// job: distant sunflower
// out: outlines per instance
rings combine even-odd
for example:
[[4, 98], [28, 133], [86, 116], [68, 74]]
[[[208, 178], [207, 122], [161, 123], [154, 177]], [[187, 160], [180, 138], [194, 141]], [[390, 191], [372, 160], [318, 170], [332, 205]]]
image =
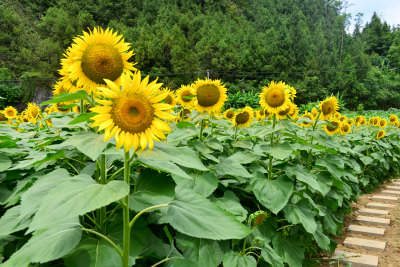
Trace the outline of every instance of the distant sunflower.
[[237, 111], [234, 117], [233, 122], [233, 126], [242, 128], [249, 127], [251, 123], [251, 121], [253, 117], [253, 111], [251, 107], [247, 106], [246, 107]]
[[167, 86], [166, 88], [162, 88], [159, 90], [159, 94], [168, 93], [167, 97], [164, 100], [165, 102], [173, 107], [175, 107], [177, 102], [176, 99], [176, 97], [173, 91], [171, 91]]
[[377, 136], [376, 136], [378, 140], [379, 140], [385, 136], [386, 132], [384, 130], [380, 130], [377, 134]]
[[28, 103], [28, 106], [26, 110], [26, 115], [28, 118], [28, 120], [34, 124], [36, 124], [37, 120], [40, 119], [41, 119], [41, 111], [39, 106], [35, 103]]
[[331, 96], [320, 103], [319, 107], [320, 109], [321, 115], [320, 115], [322, 120], [329, 119], [336, 113], [339, 108], [338, 101], [336, 97], [335, 96]]
[[227, 109], [224, 113], [224, 117], [228, 120], [232, 121], [235, 115], [235, 112], [231, 109]]
[[378, 116], [379, 117], [374, 117], [373, 122], [373, 126], [378, 127], [380, 124], [380, 117]]
[[211, 113], [220, 111], [224, 104], [227, 99], [227, 95], [225, 86], [221, 82], [220, 80], [215, 80], [207, 79], [203, 80], [199, 79], [193, 84], [193, 92], [196, 97], [195, 105], [194, 107], [197, 111], [202, 112], [206, 111], [211, 114]]
[[347, 117], [344, 115], [342, 116], [338, 119], [342, 122], [347, 121]]
[[176, 93], [177, 97], [176, 99], [179, 104], [184, 108], [191, 109], [193, 109], [195, 100], [195, 96], [193, 93], [193, 87], [190, 85], [182, 85], [177, 91]]
[[387, 125], [388, 124], [386, 119], [381, 119], [379, 123], [379, 127], [382, 128], [386, 127]]
[[4, 111], [0, 111], [0, 122], [3, 121], [7, 121], [7, 119], [4, 115]]
[[294, 104], [293, 103], [289, 101], [287, 108], [284, 109], [278, 112], [276, 115], [277, 118], [282, 120], [288, 118], [293, 111], [294, 107]]
[[112, 30], [107, 28], [104, 32], [103, 28], [97, 27], [93, 31], [83, 32], [83, 36], [74, 38], [74, 43], [71, 47], [65, 54], [68, 58], [62, 62], [63, 66], [66, 70], [68, 78], [72, 81], [76, 80], [77, 86], [91, 92], [97, 91], [97, 87], [106, 85], [104, 79], [108, 79], [118, 84], [121, 76], [123, 72], [131, 73], [132, 70], [136, 70], [128, 60], [132, 57], [133, 53], [130, 49], [130, 44], [124, 42], [123, 36]]
[[398, 119], [398, 118], [395, 114], [391, 114], [389, 119], [389, 123], [393, 125], [395, 124]]
[[171, 110], [171, 106], [160, 102], [167, 97], [168, 93], [159, 94], [158, 91], [162, 84], [158, 84], [154, 81], [150, 83], [148, 76], [142, 80], [140, 70], [131, 76], [125, 73], [121, 76], [121, 87], [110, 80], [105, 80], [109, 88], [99, 88], [99, 95], [105, 99], [96, 101], [105, 106], [95, 106], [89, 110], [100, 114], [93, 116], [94, 123], [90, 127], [95, 127], [99, 126], [98, 131], [105, 129], [105, 142], [114, 136], [117, 143], [115, 148], [120, 149], [123, 145], [126, 152], [133, 147], [136, 151], [140, 146], [143, 151], [147, 146], [152, 149], [154, 140], [158, 141], [166, 138], [164, 132], [170, 132], [168, 124], [162, 120], [167, 120], [174, 119], [173, 115], [164, 111]]
[[367, 121], [366, 123], [366, 117], [365, 116], [361, 116], [361, 119], [359, 124], [362, 125], [366, 125]]
[[341, 116], [342, 117], [340, 113], [338, 112], [337, 111], [334, 115], [335, 118], [340, 120]]
[[54, 86], [53, 91], [53, 96], [59, 95], [66, 92], [69, 92], [69, 88], [64, 85], [66, 85], [64, 81], [63, 80], [59, 80]]
[[273, 81], [267, 86], [263, 88], [263, 91], [259, 94], [260, 100], [259, 104], [271, 114], [277, 114], [282, 111], [288, 108], [290, 100], [289, 93], [285, 83], [281, 81], [277, 83]]
[[345, 135], [351, 132], [351, 126], [347, 121], [343, 121], [345, 122], [341, 123], [340, 131], [342, 135]]
[[292, 100], [290, 101], [294, 101], [294, 99], [296, 96], [297, 92], [294, 87], [293, 87], [289, 85], [287, 85], [288, 92], [289, 98]]
[[177, 119], [178, 123], [180, 121], [189, 121], [190, 119], [188, 115], [192, 114], [190, 109], [181, 109], [178, 114], [178, 119], [177, 117], [178, 121]]
[[309, 121], [305, 121], [299, 124], [299, 126], [304, 127], [308, 127], [312, 126], [314, 122], [313, 121], [314, 119], [313, 114], [309, 113], [306, 110], [306, 113], [301, 116], [300, 119], [305, 118], [311, 121], [307, 122]]
[[370, 125], [373, 125], [374, 121], [374, 118], [376, 117], [370, 117], [368, 121], [369, 126]]
[[291, 103], [292, 107], [291, 105], [291, 110], [289, 112], [288, 116], [293, 119], [294, 119], [298, 116], [299, 110], [297, 105], [293, 103]]
[[331, 119], [333, 120], [328, 121], [329, 123], [328, 125], [324, 125], [324, 130], [330, 135], [332, 135], [340, 131], [341, 127], [341, 125], [340, 121], [336, 119]]
[[263, 109], [261, 109], [257, 111], [257, 114], [260, 119], [264, 119], [265, 117], [265, 110]]
[[362, 117], [360, 116], [358, 116], [356, 117], [354, 122], [356, 123], [354, 124], [360, 124]]
[[9, 120], [11, 120], [17, 118], [17, 111], [14, 107], [10, 106], [9, 106], [5, 108], [3, 112], [4, 116]]

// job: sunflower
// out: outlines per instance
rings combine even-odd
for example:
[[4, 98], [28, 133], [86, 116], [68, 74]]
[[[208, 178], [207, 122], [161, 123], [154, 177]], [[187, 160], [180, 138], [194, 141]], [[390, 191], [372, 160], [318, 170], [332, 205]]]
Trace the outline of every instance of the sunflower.
[[335, 114], [339, 108], [338, 101], [336, 97], [335, 96], [331, 96], [320, 103], [319, 107], [320, 109], [321, 115], [320, 115], [322, 120], [328, 119], [332, 118], [330, 117]]
[[346, 134], [350, 133], [351, 129], [351, 125], [346, 121], [345, 121], [341, 123], [340, 131], [342, 135], [346, 135]]
[[314, 107], [315, 108], [312, 108], [311, 112], [314, 118], [317, 118], [319, 111], [318, 113], [318, 109]]
[[339, 119], [343, 116], [338, 112], [337, 111], [334, 115], [334, 118], [341, 120]]
[[338, 119], [342, 122], [347, 121], [348, 120], [346, 116], [344, 115], [342, 116]]
[[288, 108], [290, 100], [288, 89], [285, 84], [285, 83], [281, 81], [277, 83], [273, 81], [267, 86], [263, 88], [263, 91], [259, 95], [260, 99], [259, 104], [271, 114], [277, 114], [282, 111]]
[[173, 91], [171, 91], [167, 86], [166, 88], [162, 88], [159, 90], [159, 94], [168, 93], [167, 97], [164, 100], [165, 102], [175, 108], [176, 102], [177, 104], [176, 97]]
[[246, 107], [237, 111], [234, 117], [233, 122], [233, 126], [236, 127], [243, 127], [241, 128], [249, 127], [251, 123], [251, 121], [253, 117], [253, 111], [251, 107], [247, 106]]
[[293, 103], [291, 103], [291, 109], [288, 115], [290, 118], [294, 119], [298, 116], [299, 110], [297, 105]]
[[324, 125], [324, 130], [330, 135], [334, 134], [340, 131], [341, 129], [341, 123], [340, 121], [336, 119], [331, 119], [333, 120], [328, 121], [329, 123], [328, 125]]
[[26, 110], [26, 115], [28, 118], [28, 120], [34, 124], [36, 124], [37, 120], [40, 119], [41, 119], [41, 111], [39, 106], [35, 103], [28, 103], [28, 106]]
[[298, 125], [302, 127], [308, 127], [312, 126], [314, 122], [313, 123], [314, 118], [312, 113], [308, 113], [306, 110], [306, 113], [301, 116], [300, 119], [305, 118], [311, 121], [309, 122], [307, 122], [305, 121], [299, 124]]
[[69, 107], [69, 104], [65, 103], [58, 103], [51, 105], [49, 109], [53, 111], [52, 112], [64, 113], [68, 113], [72, 111], [73, 110]]
[[393, 125], [395, 124], [398, 119], [398, 118], [395, 114], [391, 114], [389, 119], [389, 123]]
[[130, 47], [130, 43], [125, 43], [121, 35], [108, 28], [104, 31], [102, 28], [98, 27], [92, 31], [84, 32], [82, 36], [74, 38], [74, 42], [64, 55], [67, 57], [62, 63], [63, 67], [63, 73], [67, 73], [67, 77], [72, 81], [76, 81], [78, 87], [91, 92], [95, 92], [97, 87], [105, 85], [104, 79], [114, 81], [117, 85], [123, 72], [131, 73], [132, 70], [136, 70], [133, 66], [134, 64], [127, 61], [133, 56], [133, 51], [129, 51]]
[[360, 125], [366, 125], [367, 121], [366, 123], [366, 117], [362, 116], [361, 115]]
[[294, 89], [295, 88], [289, 85], [287, 85], [288, 94], [290, 99], [292, 100], [290, 101], [294, 101], [295, 96], [296, 98], [297, 91]]
[[374, 118], [376, 117], [370, 117], [368, 121], [369, 126], [370, 125], [373, 125], [374, 121]]
[[381, 121], [380, 119], [379, 126], [381, 128], [383, 128], [387, 126], [387, 124], [388, 124], [386, 119], [382, 119]]
[[152, 149], [154, 140], [158, 141], [166, 138], [164, 132], [170, 132], [170, 127], [162, 119], [169, 120], [175, 117], [171, 114], [164, 111], [171, 110], [172, 106], [161, 102], [167, 97], [168, 93], [159, 94], [158, 91], [162, 84], [158, 84], [154, 81], [150, 83], [148, 76], [141, 81], [141, 74], [139, 70], [132, 77], [128, 74], [124, 73], [121, 78], [121, 86], [107, 79], [105, 80], [109, 88], [99, 87], [99, 95], [105, 99], [97, 100], [98, 103], [105, 106], [95, 106], [89, 110], [100, 114], [91, 117], [94, 122], [91, 127], [99, 126], [98, 131], [105, 129], [105, 141], [109, 140], [112, 136], [115, 136], [117, 150], [124, 144], [125, 151], [129, 151], [133, 147], [136, 151], [140, 146], [143, 151], [147, 146]]
[[10, 106], [9, 106], [5, 108], [3, 112], [4, 116], [9, 120], [11, 120], [17, 118], [17, 111], [14, 107]]
[[4, 114], [4, 111], [0, 111], [0, 122], [3, 121], [7, 121], [7, 119]]
[[192, 109], [194, 105], [195, 97], [195, 96], [193, 93], [193, 87], [190, 85], [182, 85], [177, 91], [176, 93], [177, 97], [177, 101], [183, 108]]
[[69, 88], [65, 86], [66, 84], [64, 80], [59, 80], [54, 86], [53, 92], [53, 96], [54, 96], [67, 92], [69, 92]]
[[206, 111], [211, 114], [211, 113], [220, 111], [224, 104], [227, 99], [226, 89], [224, 85], [222, 84], [220, 80], [213, 80], [207, 79], [203, 80], [199, 79], [193, 84], [193, 92], [196, 97], [195, 105], [194, 107], [197, 111], [202, 112]]
[[[177, 122], [182, 121], [189, 121], [190, 119], [188, 115], [192, 114], [190, 109], [181, 109], [179, 113], [178, 112]], [[182, 119], [182, 115], [183, 113], [183, 117]]]
[[232, 121], [235, 115], [235, 112], [231, 109], [229, 109], [224, 112], [224, 117], [228, 120]]
[[360, 116], [358, 116], [356, 117], [354, 122], [356, 123], [354, 124], [360, 124], [362, 117]]
[[373, 126], [377, 127], [378, 126], [380, 125], [380, 119], [382, 119], [378, 116], [379, 117], [374, 117], [373, 122]]
[[386, 132], [383, 130], [379, 130], [379, 133], [378, 131], [376, 138], [377, 136], [378, 141], [379, 140], [385, 136]]
[[261, 109], [257, 111], [257, 114], [260, 119], [264, 119], [265, 117], [265, 110], [263, 109]]

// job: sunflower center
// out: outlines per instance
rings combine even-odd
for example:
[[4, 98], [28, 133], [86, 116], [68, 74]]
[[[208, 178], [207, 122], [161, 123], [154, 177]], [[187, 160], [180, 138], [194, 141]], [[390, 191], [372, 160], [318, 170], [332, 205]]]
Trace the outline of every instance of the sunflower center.
[[200, 106], [207, 107], [215, 105], [220, 99], [220, 92], [217, 86], [216, 86], [212, 84], [201, 85], [197, 90], [197, 97], [198, 103]]
[[123, 62], [122, 58], [120, 54], [116, 48], [109, 44], [95, 44], [88, 47], [84, 52], [82, 58], [82, 70], [85, 75], [90, 79], [95, 82], [101, 84], [105, 84], [104, 79], [108, 79], [113, 81], [120, 77], [123, 71]]
[[230, 119], [231, 118], [234, 116], [234, 112], [231, 110], [230, 110], [226, 113], [226, 117]]
[[332, 124], [327, 126], [328, 131], [332, 132], [336, 130], [337, 129], [339, 125], [338, 122], [329, 122]]
[[169, 93], [165, 99], [166, 103], [171, 105], [173, 101], [171, 100], [173, 100], [171, 96], [170, 95]]
[[151, 104], [146, 97], [136, 94], [132, 94], [128, 95], [123, 95], [115, 99], [113, 103], [111, 113], [112, 119], [116, 125], [123, 131], [128, 132], [132, 134], [139, 133], [143, 132], [151, 126], [154, 118], [154, 109]]
[[191, 92], [189, 91], [191, 90], [185, 90], [187, 91], [183, 91], [181, 95], [181, 98], [183, 102], [189, 102], [193, 99], [191, 97], [193, 96]]
[[265, 115], [264, 110], [260, 110], [259, 113], [262, 117], [263, 116]]
[[285, 103], [285, 97], [284, 90], [278, 89], [273, 89], [268, 91], [265, 94], [265, 102], [271, 107], [278, 107]]
[[321, 110], [324, 115], [328, 115], [332, 113], [333, 109], [332, 105], [328, 102], [324, 103], [322, 106], [322, 110]]
[[249, 113], [245, 111], [246, 112], [242, 112], [238, 114], [237, 113], [235, 120], [237, 124], [245, 124], [250, 119], [250, 115]]

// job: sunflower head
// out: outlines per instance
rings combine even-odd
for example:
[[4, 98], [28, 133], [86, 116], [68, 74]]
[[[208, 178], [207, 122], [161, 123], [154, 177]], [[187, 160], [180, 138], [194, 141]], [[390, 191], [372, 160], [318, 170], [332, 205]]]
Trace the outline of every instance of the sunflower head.
[[306, 110], [306, 113], [301, 116], [300, 119], [305, 118], [309, 120], [310, 120], [310, 122], [306, 121], [308, 122], [305, 121], [299, 124], [298, 125], [302, 127], [309, 127], [313, 125], [314, 124], [313, 119], [314, 121], [314, 117], [312, 113], [308, 113]]
[[285, 85], [287, 86], [286, 88], [288, 92], [288, 95], [292, 102], [293, 100], [294, 102], [294, 98], [296, 97], [297, 92], [294, 87], [293, 87], [289, 85]]
[[7, 121], [7, 119], [4, 114], [4, 111], [0, 111], [0, 122], [3, 121]]
[[358, 124], [362, 125], [366, 125], [367, 124], [366, 119], [366, 117], [365, 116], [361, 116], [360, 123]]
[[379, 130], [376, 137], [377, 137], [378, 141], [379, 140], [385, 136], [386, 132], [383, 130]]
[[331, 96], [320, 103], [319, 107], [320, 109], [321, 115], [320, 115], [322, 120], [329, 119], [338, 111], [339, 107], [337, 98], [335, 96]]
[[167, 97], [164, 99], [165, 103], [166, 103], [172, 106], [173, 107], [175, 107], [176, 103], [176, 97], [173, 91], [169, 90], [171, 89], [167, 87], [163, 88], [162, 87], [159, 91], [159, 94], [168, 93]]
[[351, 125], [346, 121], [345, 121], [341, 123], [340, 132], [343, 135], [345, 135], [351, 132]]
[[105, 80], [109, 88], [100, 87], [99, 97], [104, 98], [97, 101], [104, 106], [96, 106], [90, 109], [90, 110], [99, 114], [91, 118], [95, 122], [90, 126], [97, 127], [99, 131], [105, 129], [105, 141], [115, 136], [117, 150], [124, 145], [125, 151], [129, 151], [133, 147], [136, 151], [139, 147], [143, 150], [148, 146], [152, 150], [154, 140], [158, 141], [166, 138], [164, 132], [170, 132], [170, 128], [164, 120], [171, 120], [176, 117], [169, 113], [172, 107], [162, 101], [167, 97], [168, 93], [159, 94], [158, 90], [162, 84], [158, 84], [154, 81], [150, 83], [148, 76], [142, 80], [140, 70], [131, 76], [128, 74], [123, 74], [121, 78], [121, 86], [109, 80]]
[[314, 118], [317, 118], [319, 111], [318, 113], [318, 109], [314, 107], [315, 108], [312, 108], [311, 112]]
[[281, 111], [286, 110], [289, 105], [290, 99], [288, 89], [283, 81], [277, 83], [273, 81], [267, 86], [263, 88], [263, 91], [259, 94], [260, 100], [260, 105], [270, 113], [273, 114], [277, 114]]
[[395, 114], [391, 114], [389, 119], [389, 123], [393, 125], [394, 125], [398, 118]]
[[191, 109], [193, 109], [195, 101], [195, 96], [193, 92], [193, 87], [190, 85], [182, 85], [177, 91], [176, 93], [177, 97], [176, 99], [179, 104], [184, 108]]
[[291, 109], [288, 115], [290, 118], [295, 119], [297, 117], [298, 117], [299, 110], [297, 105], [293, 103], [291, 103]]
[[26, 115], [28, 118], [31, 123], [36, 124], [36, 121], [42, 117], [41, 114], [41, 110], [39, 106], [35, 103], [28, 103], [28, 106], [26, 110]]
[[381, 124], [380, 123], [381, 118], [378, 116], [379, 117], [374, 117], [373, 120], [373, 126], [377, 127]]
[[231, 109], [227, 109], [224, 113], [224, 117], [228, 120], [232, 121], [235, 115], [235, 112]]
[[224, 85], [222, 84], [220, 80], [213, 80], [207, 79], [203, 80], [199, 79], [193, 84], [193, 92], [196, 97], [195, 105], [194, 107], [197, 111], [201, 112], [205, 111], [209, 113], [215, 112], [219, 112], [227, 99], [226, 89]]
[[102, 28], [98, 27], [92, 31], [84, 32], [82, 36], [74, 38], [74, 42], [65, 54], [66, 58], [62, 62], [62, 73], [72, 81], [76, 80], [77, 86], [91, 92], [95, 91], [97, 87], [105, 85], [104, 78], [118, 83], [123, 72], [131, 73], [134, 69], [133, 64], [128, 61], [134, 53], [130, 50], [130, 44], [124, 42], [122, 36], [110, 29], [103, 30]]
[[17, 111], [14, 107], [10, 106], [9, 106], [5, 108], [3, 112], [4, 116], [9, 120], [11, 120], [17, 118]]
[[234, 117], [233, 122], [233, 126], [236, 127], [242, 127], [240, 128], [248, 127], [250, 126], [252, 118], [253, 118], [253, 111], [251, 107], [247, 106], [246, 107], [237, 111]]
[[324, 130], [330, 135], [332, 135], [339, 132], [341, 129], [341, 122], [339, 120], [335, 119], [332, 119], [327, 122], [329, 123], [328, 125], [324, 125]]
[[190, 119], [189, 115], [191, 114], [191, 110], [189, 109], [181, 109], [178, 114], [178, 118], [177, 118], [178, 120], [176, 121], [189, 121]]
[[381, 119], [379, 123], [379, 127], [382, 128], [386, 127], [387, 125], [388, 124], [386, 119]]
[[290, 115], [290, 114], [294, 114], [296, 111], [292, 109], [296, 109], [295, 108], [294, 104], [290, 101], [289, 101], [287, 106], [286, 108], [279, 111], [276, 115], [277, 118], [280, 119], [285, 119], [291, 116]]

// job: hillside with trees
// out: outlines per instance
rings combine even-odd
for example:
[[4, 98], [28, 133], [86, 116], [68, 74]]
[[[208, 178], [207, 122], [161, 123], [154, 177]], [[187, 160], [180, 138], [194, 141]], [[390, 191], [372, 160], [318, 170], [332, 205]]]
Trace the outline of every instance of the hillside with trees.
[[[339, 96], [347, 109], [377, 109], [400, 108], [400, 32], [398, 27], [392, 27], [375, 15], [363, 26], [361, 16], [354, 18], [343, 12], [343, 1], [333, 0], [256, 0], [252, 1], [236, 0], [171, 0], [125, 0], [117, 1], [93, 0], [84, 1], [72, 0], [49, 1], [5, 0], [0, 4], [0, 96], [7, 98], [0, 100], [0, 105], [13, 104], [12, 102], [29, 101], [32, 96], [32, 87], [43, 85], [50, 86], [59, 77], [60, 59], [73, 38], [89, 28], [97, 26], [113, 28], [123, 34], [126, 41], [131, 43], [136, 54], [133, 59], [142, 73], [158, 76], [160, 81], [175, 89], [209, 73], [210, 78], [220, 78], [225, 82], [231, 94], [238, 92], [258, 92], [261, 86], [272, 80], [284, 80], [298, 90], [297, 104], [302, 104], [334, 94]], [[353, 20], [357, 22], [353, 33], [346, 32], [347, 25]]]

